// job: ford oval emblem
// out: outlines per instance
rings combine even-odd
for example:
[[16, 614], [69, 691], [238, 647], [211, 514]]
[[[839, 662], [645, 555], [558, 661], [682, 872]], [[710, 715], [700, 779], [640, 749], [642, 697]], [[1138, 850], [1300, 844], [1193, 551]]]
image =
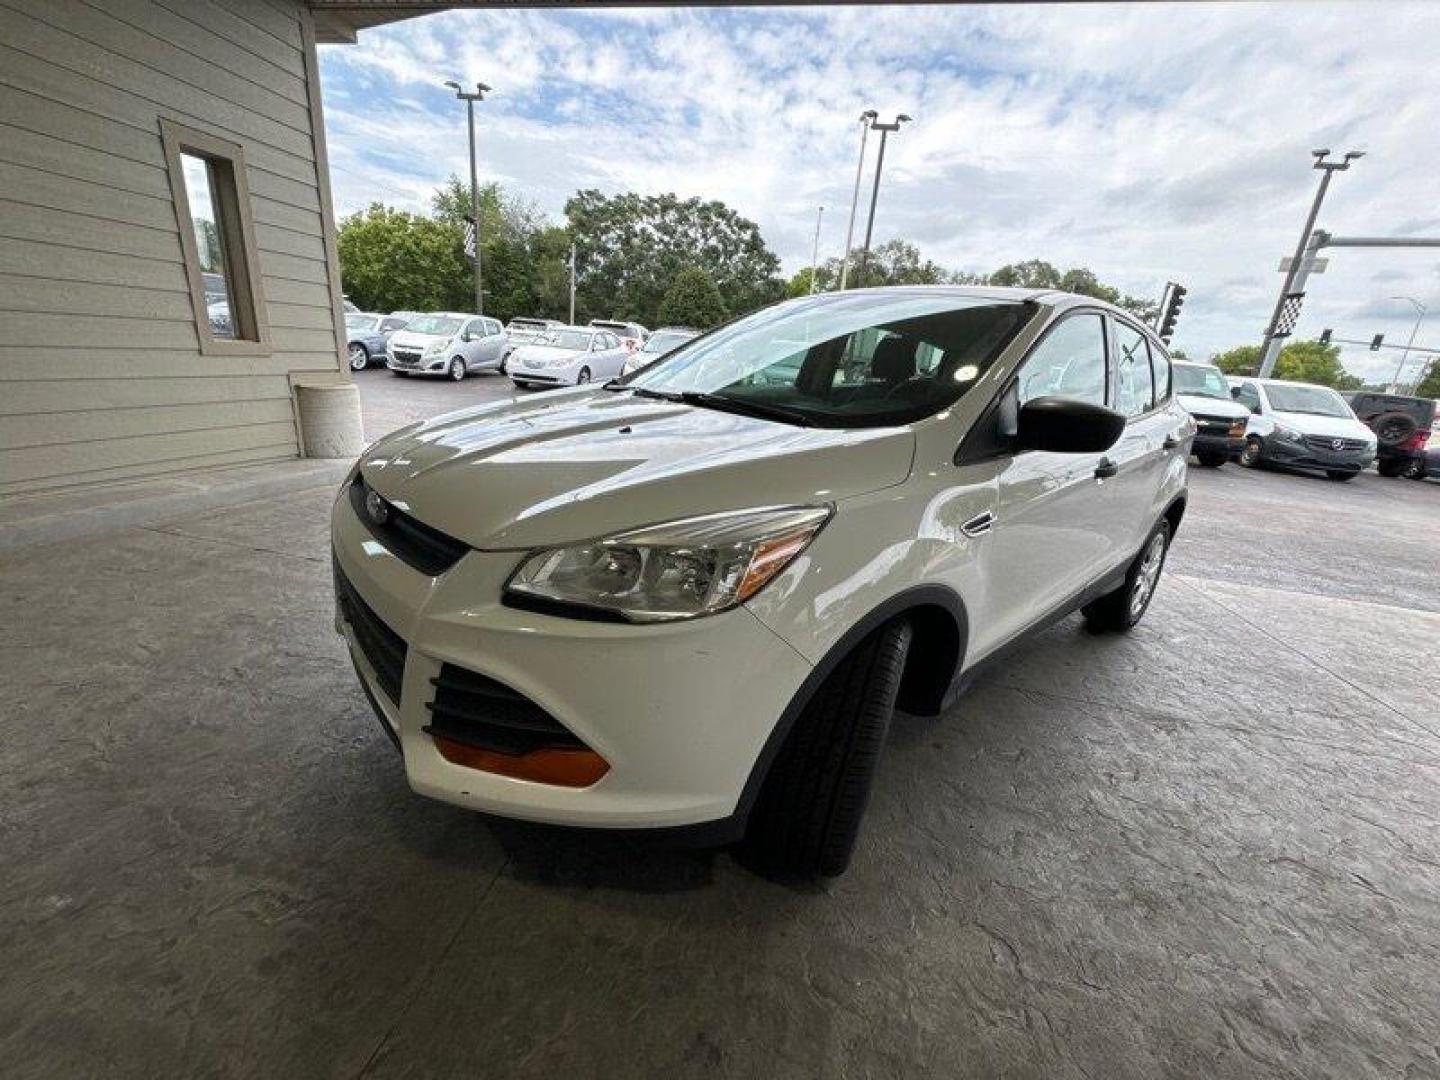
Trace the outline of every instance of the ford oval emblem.
[[366, 492], [365, 503], [365, 508], [367, 516], [372, 523], [378, 526], [383, 526], [388, 522], [390, 514], [390, 508], [387, 502], [372, 489]]

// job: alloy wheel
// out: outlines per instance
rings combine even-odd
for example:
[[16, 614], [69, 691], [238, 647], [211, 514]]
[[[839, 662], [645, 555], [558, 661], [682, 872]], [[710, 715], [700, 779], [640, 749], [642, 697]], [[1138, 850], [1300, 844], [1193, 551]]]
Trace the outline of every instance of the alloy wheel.
[[461, 358], [457, 357], [452, 359], [448, 370], [448, 374], [451, 380], [459, 382], [464, 379], [466, 372], [465, 364]]
[[368, 365], [369, 359], [368, 354], [364, 347], [357, 343], [352, 343], [348, 350], [349, 363], [352, 371], [364, 370]]
[[1130, 610], [1132, 618], [1138, 618], [1147, 606], [1152, 596], [1160, 575], [1165, 555], [1165, 536], [1157, 532], [1150, 542], [1132, 587]]

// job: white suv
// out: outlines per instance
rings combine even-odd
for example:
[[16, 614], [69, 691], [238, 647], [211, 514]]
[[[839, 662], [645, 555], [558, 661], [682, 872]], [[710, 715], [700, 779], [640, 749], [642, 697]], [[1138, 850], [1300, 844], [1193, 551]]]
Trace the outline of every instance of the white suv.
[[1232, 396], [1252, 413], [1238, 461], [1251, 469], [1267, 464], [1322, 471], [1333, 481], [1348, 481], [1367, 467], [1376, 457], [1377, 441], [1370, 429], [1358, 419], [1348, 403], [1334, 390], [1323, 386], [1272, 379], [1231, 378]]
[[794, 874], [836, 874], [847, 866], [893, 708], [926, 715], [943, 711], [982, 662], [1079, 607], [1094, 629], [1126, 630], [1144, 615], [1186, 503], [1186, 458], [1195, 425], [1171, 395], [1169, 358], [1155, 336], [1120, 310], [1080, 296], [1029, 290], [934, 287], [865, 290], [800, 298], [749, 315], [624, 380], [452, 413], [393, 433], [364, 452], [334, 505], [332, 528], [338, 630], [416, 792], [482, 811], [573, 826], [687, 830], [721, 843], [743, 837], [752, 863]]

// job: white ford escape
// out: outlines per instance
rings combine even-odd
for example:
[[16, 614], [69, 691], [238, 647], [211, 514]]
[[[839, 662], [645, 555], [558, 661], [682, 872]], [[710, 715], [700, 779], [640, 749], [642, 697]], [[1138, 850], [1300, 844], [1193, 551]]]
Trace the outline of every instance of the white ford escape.
[[1159, 341], [1123, 312], [1089, 299], [1057, 292], [940, 287], [878, 289], [806, 297], [762, 310], [708, 334], [624, 380], [455, 412], [393, 433], [365, 451], [334, 505], [332, 526], [337, 618], [362, 682], [417, 792], [481, 811], [572, 826], [693, 830], [718, 842], [743, 838], [752, 862], [781, 872], [835, 875], [847, 866], [893, 708], [929, 715], [945, 709], [968, 676], [1007, 646], [1079, 607], [1094, 629], [1126, 630], [1144, 615], [1186, 501], [1186, 457], [1195, 426], [1171, 394], [1169, 361]]

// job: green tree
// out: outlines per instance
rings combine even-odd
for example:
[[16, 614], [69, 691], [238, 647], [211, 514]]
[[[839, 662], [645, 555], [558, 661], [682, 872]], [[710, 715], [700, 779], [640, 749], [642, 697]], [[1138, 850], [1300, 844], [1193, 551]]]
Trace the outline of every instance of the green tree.
[[782, 297], [786, 286], [778, 276], [779, 260], [766, 246], [757, 226], [721, 202], [679, 198], [673, 194], [646, 196], [630, 193], [608, 196], [596, 190], [582, 190], [566, 202], [565, 212], [570, 234], [576, 244], [579, 270], [578, 293], [582, 316], [610, 316], [655, 325], [663, 297], [677, 275], [685, 266], [704, 270], [714, 282], [729, 312], [748, 312]]
[[705, 270], [695, 267], [687, 267], [679, 270], [658, 308], [658, 325], [679, 325], [702, 329], [708, 329], [726, 320], [727, 314], [725, 303], [715, 282]]
[[[1359, 389], [1364, 381], [1346, 371], [1340, 361], [1339, 346], [1322, 344], [1318, 341], [1302, 341], [1285, 345], [1278, 356], [1273, 374], [1274, 378], [1326, 386], [1341, 390]], [[1214, 363], [1226, 374], [1248, 376], [1258, 374], [1260, 348], [1252, 344], [1233, 348], [1215, 356]]]
[[362, 310], [387, 311], [402, 309], [433, 310], [468, 310], [474, 300], [469, 265], [462, 254], [462, 235], [457, 225], [375, 204], [342, 220], [338, 232], [338, 251], [343, 289]]
[[985, 283], [997, 286], [1056, 289], [1096, 298], [1131, 312], [1144, 321], [1151, 322], [1158, 313], [1158, 302], [1126, 295], [1117, 288], [1099, 281], [1095, 274], [1087, 268], [1077, 267], [1062, 271], [1044, 260], [1033, 259], [1022, 262], [1004, 265], [989, 275]]

